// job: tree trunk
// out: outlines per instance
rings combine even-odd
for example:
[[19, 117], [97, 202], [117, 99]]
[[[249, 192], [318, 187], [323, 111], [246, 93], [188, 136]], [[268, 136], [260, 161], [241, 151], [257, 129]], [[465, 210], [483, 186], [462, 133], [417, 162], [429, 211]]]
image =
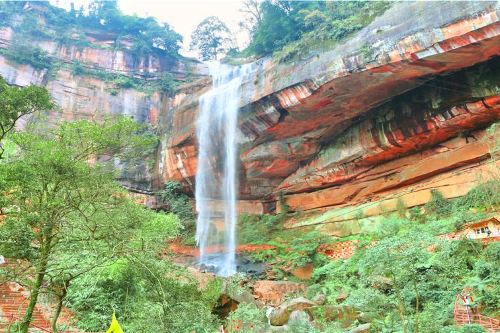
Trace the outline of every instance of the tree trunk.
[[415, 314], [415, 333], [419, 333], [419, 305], [420, 307], [419, 300], [419, 294], [416, 281], [414, 279], [413, 282], [416, 295], [416, 299]]
[[51, 320], [51, 328], [53, 333], [58, 333], [57, 324], [58, 319], [60, 315], [65, 297], [67, 293], [67, 288], [68, 286], [65, 282], [61, 295], [58, 295], [58, 301], [57, 306]]
[[30, 297], [30, 301], [22, 321], [20, 328], [20, 333], [28, 333], [29, 326], [31, 322], [35, 306], [36, 306], [41, 287], [45, 276], [48, 260], [49, 255], [48, 251], [42, 251], [42, 256], [40, 265], [38, 271], [36, 275], [36, 280], [31, 291]]

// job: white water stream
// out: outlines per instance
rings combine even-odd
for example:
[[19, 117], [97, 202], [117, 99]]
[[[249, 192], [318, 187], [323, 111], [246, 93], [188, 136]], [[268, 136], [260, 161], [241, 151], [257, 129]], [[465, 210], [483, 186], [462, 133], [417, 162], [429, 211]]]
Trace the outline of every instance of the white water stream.
[[236, 273], [236, 231], [237, 215], [236, 211], [237, 183], [237, 147], [236, 136], [241, 83], [251, 74], [252, 66], [246, 65], [239, 67], [233, 67], [216, 63], [209, 63], [209, 70], [213, 80], [213, 86], [211, 90], [201, 96], [199, 102], [201, 110], [197, 122], [198, 156], [195, 197], [198, 216], [197, 221], [196, 239], [200, 250], [199, 263], [222, 276], [229, 276]]

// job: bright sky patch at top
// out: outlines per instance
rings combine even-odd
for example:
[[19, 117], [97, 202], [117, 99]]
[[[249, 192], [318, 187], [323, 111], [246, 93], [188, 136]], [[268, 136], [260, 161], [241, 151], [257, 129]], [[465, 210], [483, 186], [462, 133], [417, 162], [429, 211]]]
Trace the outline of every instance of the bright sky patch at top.
[[[190, 36], [200, 22], [205, 18], [211, 16], [217, 16], [223, 21], [234, 34], [239, 47], [244, 47], [248, 42], [248, 33], [240, 30], [239, 23], [243, 18], [243, 14], [239, 10], [241, 7], [241, 0], [118, 0], [119, 8], [126, 14], [132, 15], [136, 14], [141, 17], [152, 16], [156, 18], [161, 22], [165, 22], [172, 26], [172, 28], [183, 36], [183, 45], [181, 53], [188, 56], [195, 56], [195, 53], [189, 51]], [[75, 8], [79, 8], [82, 4], [86, 7], [90, 0], [50, 0], [52, 4], [68, 9], [71, 3], [75, 3]]]

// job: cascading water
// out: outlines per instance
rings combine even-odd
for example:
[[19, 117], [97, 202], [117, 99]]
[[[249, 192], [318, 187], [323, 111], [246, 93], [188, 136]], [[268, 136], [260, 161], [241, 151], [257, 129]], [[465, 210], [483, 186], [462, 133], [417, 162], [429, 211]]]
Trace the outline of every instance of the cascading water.
[[236, 224], [237, 220], [236, 207], [237, 169], [236, 165], [237, 149], [236, 135], [241, 83], [251, 72], [252, 65], [246, 65], [239, 67], [233, 67], [216, 63], [209, 63], [209, 70], [213, 80], [213, 88], [200, 97], [199, 103], [201, 111], [197, 123], [198, 153], [198, 164], [196, 178], [196, 207], [198, 215], [197, 222], [196, 238], [200, 251], [199, 264], [215, 271], [218, 275], [227, 276], [236, 273]]

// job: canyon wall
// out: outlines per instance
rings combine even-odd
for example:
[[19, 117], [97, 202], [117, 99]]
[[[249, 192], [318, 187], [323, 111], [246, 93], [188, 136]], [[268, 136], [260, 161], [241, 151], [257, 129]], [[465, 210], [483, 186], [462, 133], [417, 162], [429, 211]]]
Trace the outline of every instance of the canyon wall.
[[[75, 38], [65, 41], [59, 41], [43, 36], [56, 30], [45, 22], [46, 9], [48, 5], [28, 2], [21, 13], [10, 22], [0, 23], [0, 75], [10, 84], [20, 86], [32, 84], [45, 86], [59, 107], [35, 121], [54, 123], [62, 120], [89, 119], [98, 120], [110, 115], [125, 115], [149, 126], [151, 130], [157, 131], [160, 112], [165, 112], [175, 107], [176, 99], [169, 93], [164, 93], [157, 83], [167, 74], [179, 85], [179, 95], [186, 94], [199, 84], [194, 82], [207, 75], [207, 67], [195, 60], [181, 57], [166, 56], [152, 52], [138, 55], [132, 50], [129, 41], [117, 34], [100, 31], [71, 28], [71, 35]], [[140, 165], [129, 165], [123, 161], [116, 164], [121, 172], [120, 179], [123, 185], [136, 192], [151, 193], [156, 175], [154, 174], [155, 156], [151, 156], [148, 161]], [[27, 35], [20, 27], [28, 14], [37, 17], [39, 26], [40, 36]], [[46, 66], [36, 66], [25, 59], [36, 53], [45, 55]], [[22, 49], [27, 55], [16, 55], [18, 43], [29, 43], [30, 50]]]
[[[279, 199], [298, 215], [289, 221], [288, 227], [313, 226], [332, 235], [341, 236], [358, 232], [368, 226], [371, 218], [394, 209], [402, 201], [406, 207], [422, 205], [430, 199], [430, 189], [439, 189], [447, 199], [461, 196], [477, 184], [498, 176], [497, 146], [500, 132], [490, 127], [500, 120], [500, 2], [441, 2], [397, 2], [368, 26], [327, 51], [313, 52], [306, 58], [290, 63], [277, 63], [269, 57], [257, 61], [255, 75], [242, 86], [239, 122], [239, 178], [241, 211], [274, 212], [281, 210]], [[40, 40], [39, 46], [64, 64], [77, 60], [90, 67], [146, 79], [154, 79], [164, 73], [172, 73], [182, 85], [174, 96], [157, 91], [143, 92], [130, 88], [117, 89], [110, 82], [88, 75], [77, 76], [63, 66], [53, 73], [14, 63], [0, 55], [0, 74], [13, 84], [24, 85], [31, 83], [46, 85], [63, 111], [50, 114], [49, 119], [70, 119], [118, 113], [132, 116], [139, 121], [151, 124], [160, 138], [156, 154], [148, 164], [123, 167], [121, 179], [124, 184], [138, 192], [149, 193], [159, 189], [169, 180], [181, 181], [187, 192], [193, 192], [197, 161], [197, 147], [195, 131], [199, 96], [211, 87], [205, 65], [189, 59], [166, 59], [150, 56], [137, 59], [127, 53], [104, 47], [110, 38], [94, 33], [92, 42], [100, 46], [78, 48]], [[15, 32], [12, 27], [4, 27], [0, 32], [0, 48], [8, 48]]]

